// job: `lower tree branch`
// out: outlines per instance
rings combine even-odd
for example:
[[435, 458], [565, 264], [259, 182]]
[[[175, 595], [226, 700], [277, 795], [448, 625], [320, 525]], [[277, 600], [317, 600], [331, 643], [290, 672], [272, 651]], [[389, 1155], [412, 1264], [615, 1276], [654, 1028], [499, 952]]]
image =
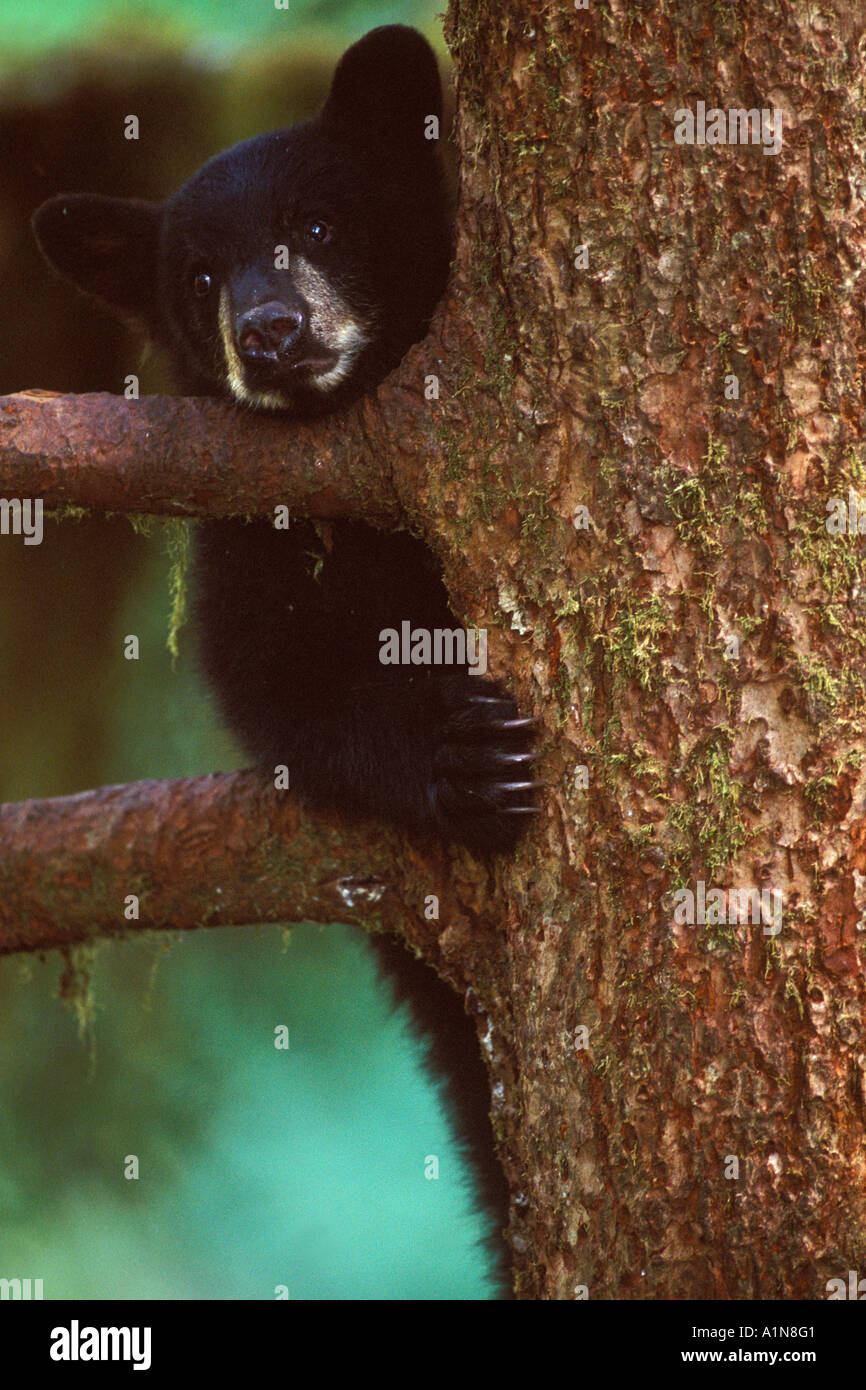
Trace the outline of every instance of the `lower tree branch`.
[[[369, 826], [346, 827], [331, 819], [301, 811], [292, 795], [277, 792], [254, 771], [110, 786], [74, 795], [0, 806], [0, 954], [65, 947], [90, 939], [142, 929], [185, 930], [197, 927], [273, 922], [338, 921], [404, 933], [406, 919], [422, 920], [426, 894], [453, 895], [446, 856], [412, 854], [402, 838], [383, 830], [373, 839]], [[131, 898], [137, 899], [137, 916], [128, 915]]]

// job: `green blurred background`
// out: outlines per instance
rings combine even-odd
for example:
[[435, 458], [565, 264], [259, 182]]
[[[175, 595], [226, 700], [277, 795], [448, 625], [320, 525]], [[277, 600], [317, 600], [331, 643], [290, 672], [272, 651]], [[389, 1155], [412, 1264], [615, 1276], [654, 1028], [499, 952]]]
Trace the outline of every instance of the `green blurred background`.
[[[278, 928], [147, 935], [98, 948], [91, 959], [0, 959], [0, 1277], [42, 1278], [45, 1297], [270, 1298], [284, 1284], [293, 1298], [483, 1298], [491, 1295], [467, 1178], [403, 1015], [393, 1013], [361, 939], [347, 928], [307, 926], [284, 936]], [[15, 0], [0, 11], [0, 254], [4, 307], [0, 317], [0, 394], [31, 387], [68, 391], [120, 390], [129, 371], [139, 373], [143, 393], [169, 389], [159, 365], [126, 330], [51, 275], [34, 250], [28, 216], [44, 198], [70, 189], [161, 198], [225, 144], [312, 113], [325, 93], [333, 63], [348, 43], [379, 22], [410, 22], [425, 30], [443, 55], [435, 3], [384, 4], [293, 0], [287, 11], [260, 0]], [[12, 800], [69, 793], [106, 782], [201, 773], [243, 764], [192, 675], [188, 633], [174, 670], [165, 646], [170, 606], [168, 528], [156, 524], [143, 536], [127, 520], [48, 521], [41, 547], [0, 539], [0, 799]], [[122, 660], [122, 638], [132, 632], [140, 637], [141, 660]], [[123, 139], [123, 117], [139, 116], [141, 139]], [[440, 1157], [439, 1181], [424, 1179], [425, 1157]], [[290, 1028], [290, 1050], [274, 1049], [274, 1028]], [[124, 1178], [124, 1159], [139, 1157], [139, 1180]]]

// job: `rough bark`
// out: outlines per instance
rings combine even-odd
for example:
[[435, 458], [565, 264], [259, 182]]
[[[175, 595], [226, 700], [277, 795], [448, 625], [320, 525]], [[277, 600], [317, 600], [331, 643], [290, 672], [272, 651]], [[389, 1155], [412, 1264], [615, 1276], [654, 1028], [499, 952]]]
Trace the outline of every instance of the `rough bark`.
[[[826, 1280], [866, 1264], [866, 1053], [862, 941], [865, 825], [862, 552], [859, 537], [827, 535], [826, 501], [862, 483], [863, 14], [840, 0], [817, 13], [791, 4], [724, 9], [708, 4], [567, 8], [453, 4], [446, 29], [459, 71], [458, 133], [462, 175], [460, 236], [445, 370], [467, 423], [452, 420], [453, 449], [479, 483], [464, 490], [466, 537], [490, 518], [499, 541], [510, 524], [511, 545], [492, 544], [499, 603], [524, 635], [510, 659], [553, 735], [544, 764], [550, 812], [507, 883], [508, 1010], [494, 1009], [494, 1070], [503, 1057], [500, 1129], [516, 1202], [517, 1285], [526, 1296], [656, 1297], [825, 1297]], [[674, 111], [706, 105], [782, 108], [783, 150], [675, 145]], [[678, 926], [672, 893], [702, 882], [719, 888], [781, 892], [782, 931], [768, 936], [762, 923]], [[724, 399], [725, 374], [739, 376], [740, 400]], [[586, 530], [571, 524], [580, 505], [589, 508]]]
[[[815, 11], [779, 2], [748, 14], [706, 3], [543, 8], [475, 0], [452, 4], [445, 29], [457, 65], [461, 200], [455, 274], [433, 333], [414, 358], [413, 426], [396, 425], [391, 470], [408, 518], [438, 550], [458, 611], [491, 629], [491, 663], [544, 722], [541, 769], [549, 790], [531, 840], [492, 876], [460, 855], [439, 885], [426, 862], [409, 895], [443, 891], [439, 924], [408, 915], [403, 930], [487, 1012], [494, 1118], [512, 1191], [516, 1287], [523, 1297], [824, 1298], [827, 1279], [866, 1267], [866, 1051], [862, 938], [866, 893], [866, 817], [863, 558], [860, 537], [827, 534], [826, 501], [862, 487], [864, 42], [865, 17], [841, 0]], [[782, 108], [785, 140], [777, 157], [757, 147], [675, 145], [674, 111], [706, 105]], [[780, 893], [781, 930], [763, 921], [679, 924], [676, 893], [711, 889]], [[352, 839], [352, 872], [374, 873], [377, 852]], [[440, 401], [422, 403], [418, 383], [430, 369], [440, 377]], [[388, 842], [391, 874], [416, 850]], [[739, 399], [725, 399], [725, 377], [739, 377]]]

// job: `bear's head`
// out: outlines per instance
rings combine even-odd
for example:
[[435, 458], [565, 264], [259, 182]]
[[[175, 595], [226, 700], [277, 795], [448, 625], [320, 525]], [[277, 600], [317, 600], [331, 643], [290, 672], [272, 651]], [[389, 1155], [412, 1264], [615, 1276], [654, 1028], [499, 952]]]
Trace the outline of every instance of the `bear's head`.
[[32, 226], [47, 261], [82, 291], [143, 326], [151, 339], [169, 351], [179, 384], [190, 392], [229, 395], [244, 404], [309, 413], [333, 409], [380, 381], [425, 330], [446, 282], [450, 250], [447, 204], [437, 142], [442, 100], [438, 69], [430, 45], [415, 31], [401, 25], [374, 29], [346, 52], [337, 67], [326, 103], [314, 120], [247, 140], [209, 161], [163, 205], [80, 193], [54, 197], [36, 211]]

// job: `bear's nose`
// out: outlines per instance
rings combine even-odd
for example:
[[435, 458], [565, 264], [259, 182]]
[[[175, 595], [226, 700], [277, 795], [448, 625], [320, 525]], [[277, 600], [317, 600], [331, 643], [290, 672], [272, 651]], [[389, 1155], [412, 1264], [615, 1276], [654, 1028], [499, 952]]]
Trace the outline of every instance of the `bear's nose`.
[[243, 357], [252, 361], [264, 358], [274, 360], [290, 356], [304, 338], [308, 325], [307, 314], [299, 307], [289, 307], [280, 301], [270, 301], [253, 308], [238, 316], [235, 329], [238, 348]]

